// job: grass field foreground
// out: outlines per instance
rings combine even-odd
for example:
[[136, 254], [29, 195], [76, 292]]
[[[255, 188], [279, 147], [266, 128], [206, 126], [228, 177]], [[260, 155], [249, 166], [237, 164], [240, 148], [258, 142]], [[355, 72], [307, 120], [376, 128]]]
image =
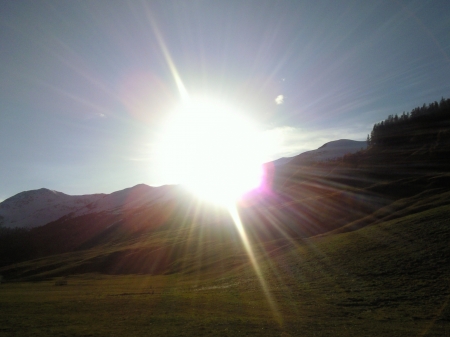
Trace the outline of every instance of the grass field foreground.
[[107, 275], [92, 273], [67, 276], [65, 286], [55, 286], [59, 278], [36, 282], [13, 282], [0, 285], [0, 335], [7, 336], [243, 336], [442, 336], [450, 335], [450, 231], [449, 227], [450, 205], [441, 207], [364, 228], [354, 232], [294, 241], [280, 241], [263, 245], [254, 244], [259, 269], [269, 292], [265, 292], [250, 263], [224, 272], [222, 268], [211, 269], [201, 272], [177, 273], [167, 275]]

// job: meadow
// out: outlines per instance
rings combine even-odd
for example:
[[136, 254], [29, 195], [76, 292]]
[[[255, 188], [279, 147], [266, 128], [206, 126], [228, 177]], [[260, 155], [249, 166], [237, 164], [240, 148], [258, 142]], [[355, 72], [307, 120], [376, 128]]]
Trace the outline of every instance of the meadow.
[[[450, 334], [450, 247], [450, 206], [440, 206], [428, 210], [372, 225], [347, 233], [326, 235], [304, 239], [280, 239], [273, 242], [251, 242], [256, 263], [252, 264], [239, 244], [233, 241], [218, 254], [205, 255], [201, 267], [197, 255], [181, 255], [178, 264], [184, 266], [179, 271], [155, 274], [110, 275], [98, 273], [82, 273], [56, 277], [45, 273], [34, 279], [15, 279], [0, 285], [0, 336], [266, 336], [445, 336]], [[74, 255], [57, 256], [61, 264]], [[39, 263], [44, 264], [43, 260], [26, 262], [30, 268]]]

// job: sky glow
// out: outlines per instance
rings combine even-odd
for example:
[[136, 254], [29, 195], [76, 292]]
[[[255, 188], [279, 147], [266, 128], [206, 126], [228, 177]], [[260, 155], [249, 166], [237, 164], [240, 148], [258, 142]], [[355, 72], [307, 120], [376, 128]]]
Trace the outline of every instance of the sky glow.
[[156, 162], [159, 170], [158, 174], [164, 181], [177, 184], [182, 183], [206, 200], [221, 204], [231, 204], [244, 193], [259, 186], [262, 178], [262, 165], [270, 155], [268, 145], [271, 141], [255, 124], [245, 117], [245, 113], [221, 101], [210, 98], [188, 99], [170, 115], [161, 130], [161, 135], [157, 141]]
[[326, 142], [342, 138], [364, 140], [374, 124], [392, 114], [396, 114], [450, 95], [450, 2], [445, 0], [419, 1], [306, 1], [144, 1], [140, 2], [70, 1], [5, 1], [0, 4], [0, 100], [1, 104], [0, 123], [0, 201], [22, 191], [44, 187], [70, 194], [108, 193], [142, 183], [155, 186], [169, 182], [158, 169], [158, 140], [167, 117], [188, 97], [195, 94], [217, 98], [234, 107], [271, 139], [269, 160], [317, 148]]

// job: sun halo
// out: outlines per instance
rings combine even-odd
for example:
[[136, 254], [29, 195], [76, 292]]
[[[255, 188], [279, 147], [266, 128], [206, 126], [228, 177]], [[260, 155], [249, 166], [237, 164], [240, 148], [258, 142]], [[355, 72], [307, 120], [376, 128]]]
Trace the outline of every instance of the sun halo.
[[258, 187], [261, 183], [263, 177], [262, 166], [265, 158], [263, 133], [258, 129], [257, 125], [236, 109], [226, 105], [223, 101], [208, 99], [199, 99], [185, 102], [169, 116], [162, 130], [157, 149], [157, 154], [160, 174], [166, 180], [184, 185], [203, 200], [224, 206], [229, 206], [234, 203], [245, 193]]

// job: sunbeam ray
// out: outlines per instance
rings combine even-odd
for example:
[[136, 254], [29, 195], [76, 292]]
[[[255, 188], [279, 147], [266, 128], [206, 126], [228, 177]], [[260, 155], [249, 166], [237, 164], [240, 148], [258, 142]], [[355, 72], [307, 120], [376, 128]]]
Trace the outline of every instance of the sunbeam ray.
[[243, 245], [256, 275], [269, 305], [274, 316], [274, 317], [281, 326], [282, 323], [282, 317], [280, 312], [270, 291], [260, 267], [249, 240], [243, 225], [240, 218], [238, 211], [235, 205], [232, 205], [227, 208], [230, 214], [237, 229]]

